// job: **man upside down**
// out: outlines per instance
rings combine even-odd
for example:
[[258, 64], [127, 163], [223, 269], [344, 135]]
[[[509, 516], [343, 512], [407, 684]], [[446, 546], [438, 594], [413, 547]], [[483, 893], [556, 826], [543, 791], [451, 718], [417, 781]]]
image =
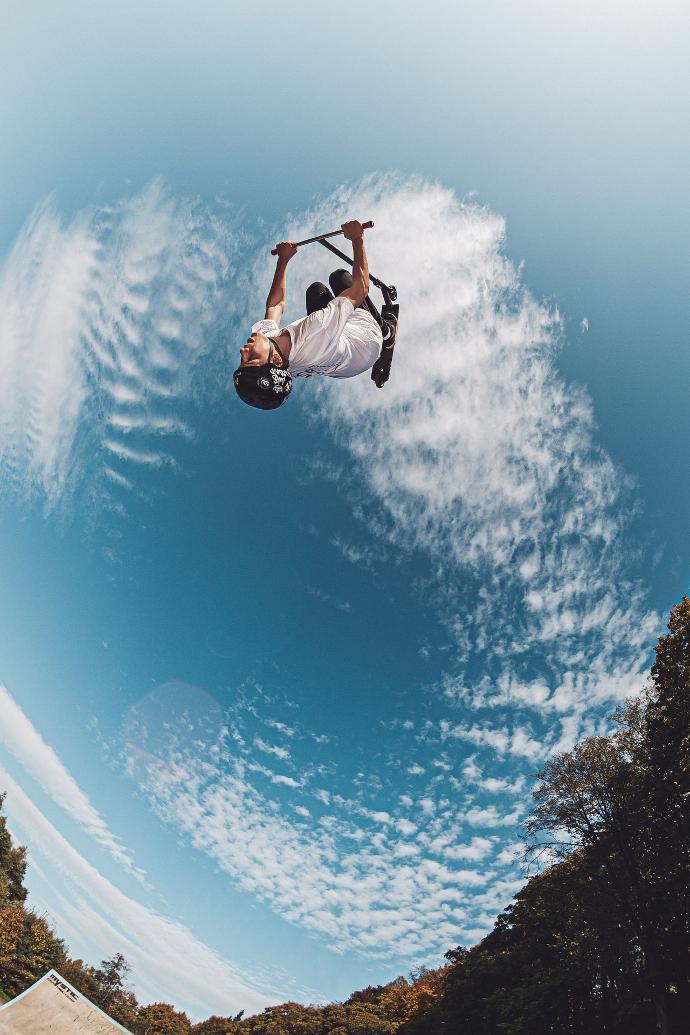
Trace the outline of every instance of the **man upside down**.
[[391, 361], [386, 355], [386, 343], [395, 341], [395, 328], [390, 317], [383, 317], [380, 324], [369, 309], [369, 272], [364, 240], [364, 229], [360, 221], [353, 220], [342, 224], [342, 232], [353, 246], [353, 274], [340, 268], [329, 276], [330, 288], [318, 281], [310, 285], [306, 293], [306, 316], [280, 328], [280, 322], [285, 308], [287, 264], [298, 251], [294, 242], [280, 242], [276, 247], [278, 258], [272, 284], [267, 299], [264, 319], [254, 324], [247, 342], [240, 350], [240, 364], [234, 373], [234, 384], [240, 398], [249, 405], [262, 409], [274, 409], [283, 404], [291, 392], [292, 378], [319, 375], [341, 378], [356, 376], [374, 367], [372, 378], [379, 384], [382, 359], [389, 370]]

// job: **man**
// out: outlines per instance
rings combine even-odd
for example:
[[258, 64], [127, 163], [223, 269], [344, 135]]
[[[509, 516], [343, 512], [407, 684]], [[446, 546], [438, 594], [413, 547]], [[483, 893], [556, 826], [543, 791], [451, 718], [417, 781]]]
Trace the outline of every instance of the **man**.
[[[363, 239], [364, 229], [358, 220], [342, 223], [342, 232], [353, 246], [353, 275], [345, 270], [336, 270], [329, 278], [330, 289], [322, 283], [312, 283], [306, 293], [306, 316], [280, 329], [280, 322], [285, 308], [287, 264], [298, 251], [294, 242], [281, 242], [276, 247], [277, 265], [267, 300], [264, 319], [253, 325], [251, 334], [240, 351], [240, 365], [234, 373], [234, 382], [238, 394], [247, 404], [263, 409], [275, 409], [287, 399], [292, 387], [292, 376], [309, 377], [317, 374], [332, 377], [353, 377], [373, 367], [381, 371], [379, 353], [383, 355], [384, 333], [392, 356], [395, 327], [384, 321], [382, 328], [366, 306], [369, 284], [368, 263]], [[386, 376], [391, 362], [388, 357], [385, 362]]]

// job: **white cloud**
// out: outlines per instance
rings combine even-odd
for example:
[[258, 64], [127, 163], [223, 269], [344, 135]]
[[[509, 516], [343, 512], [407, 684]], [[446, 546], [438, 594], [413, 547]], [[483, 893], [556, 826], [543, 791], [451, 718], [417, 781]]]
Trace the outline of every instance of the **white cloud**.
[[[464, 870], [458, 863], [482, 860], [493, 851], [494, 839], [474, 836], [463, 844], [460, 825], [447, 799], [400, 797], [400, 809], [376, 809], [321, 788], [311, 790], [306, 779], [301, 786], [286, 785], [276, 799], [271, 772], [253, 760], [250, 740], [224, 729], [213, 743], [206, 742], [190, 727], [180, 738], [178, 725], [170, 715], [166, 728], [133, 727], [127, 747], [128, 768], [158, 816], [172, 824], [190, 844], [209, 855], [242, 889], [259, 898], [285, 919], [324, 938], [333, 951], [355, 950], [370, 956], [408, 959], [430, 958], [463, 938], [464, 927], [474, 926], [473, 889], [492, 881], [493, 871]], [[444, 896], [463, 903], [463, 920], [446, 917], [442, 925], [431, 921], [433, 903]], [[467, 825], [505, 826], [519, 816], [467, 809]], [[303, 805], [306, 797], [326, 810], [320, 815]], [[254, 776], [268, 778], [261, 790]]]
[[[639, 689], [647, 661], [647, 646], [658, 625], [657, 616], [646, 612], [642, 588], [626, 572], [630, 551], [624, 539], [629, 483], [595, 441], [595, 421], [588, 396], [558, 376], [555, 364], [562, 333], [559, 313], [530, 295], [519, 268], [503, 254], [505, 227], [501, 217], [473, 202], [462, 202], [448, 189], [422, 181], [373, 176], [352, 189], [343, 189], [286, 229], [287, 236], [304, 237], [357, 212], [368, 212], [376, 222], [367, 239], [371, 270], [397, 284], [401, 303], [400, 331], [391, 381], [379, 392], [366, 376], [334, 383], [322, 378], [299, 386], [299, 399], [326, 424], [350, 455], [358, 512], [389, 547], [425, 550], [437, 573], [439, 609], [458, 642], [456, 681], [470, 700], [480, 689], [464, 670], [468, 661], [495, 675], [493, 694], [479, 696], [494, 706], [507, 691], [496, 684], [510, 674], [515, 704], [539, 712], [546, 708], [581, 712]], [[317, 247], [300, 251], [300, 278], [322, 280], [328, 261]], [[263, 258], [255, 268], [256, 285], [270, 281], [269, 266]], [[531, 678], [518, 678], [513, 666], [518, 655]]]
[[513, 732], [511, 739], [509, 750], [512, 755], [526, 758], [531, 761], [535, 761], [543, 757], [545, 753], [545, 749], [544, 744], [531, 737], [529, 731], [522, 727], [517, 727]]
[[470, 844], [462, 845], [452, 845], [443, 849], [443, 854], [446, 858], [455, 860], [466, 859], [473, 861], [481, 861], [493, 852], [494, 846], [494, 839], [475, 836], [471, 840]]
[[122, 951], [132, 965], [137, 994], [180, 1003], [183, 988], [186, 1007], [198, 1016], [207, 1016], [210, 1010], [224, 1015], [240, 1008], [256, 1011], [283, 998], [286, 990], [271, 988], [270, 983], [246, 974], [196, 938], [180, 923], [168, 919], [124, 894], [74, 849], [37, 808], [6, 771], [0, 767], [0, 777], [7, 794], [5, 809], [13, 825], [20, 827], [30, 841], [32, 854], [39, 851], [48, 866], [59, 870], [70, 891], [59, 898], [70, 926], [82, 938], [90, 939], [100, 953]]
[[257, 736], [254, 740], [255, 746], [264, 752], [273, 755], [278, 758], [285, 761], [290, 760], [290, 752], [285, 748], [278, 746], [269, 744], [261, 738]]
[[525, 783], [524, 777], [519, 777], [513, 781], [503, 778], [487, 777], [480, 780], [478, 784], [482, 789], [492, 793], [498, 793], [507, 792], [515, 794], [521, 793], [524, 789]]
[[524, 810], [519, 807], [508, 813], [500, 813], [494, 805], [490, 805], [486, 807], [474, 807], [467, 810], [464, 816], [466, 822], [472, 826], [485, 827], [494, 827], [509, 826], [513, 827], [520, 822]]
[[22, 495], [39, 495], [52, 507], [81, 487], [94, 499], [126, 490], [138, 467], [173, 463], [170, 448], [177, 437], [189, 438], [192, 431], [176, 410], [192, 391], [195, 364], [207, 350], [232, 247], [228, 230], [193, 203], [175, 200], [158, 182], [114, 207], [89, 210], [65, 222], [49, 200], [38, 206], [22, 229], [0, 272], [0, 460], [5, 476], [5, 489], [14, 488]]
[[265, 724], [286, 736], [291, 737], [295, 736], [295, 730], [284, 723], [270, 719], [265, 719]]
[[441, 720], [440, 731], [442, 739], [449, 737], [468, 742], [478, 746], [488, 746], [501, 755], [505, 754], [509, 747], [511, 740], [510, 734], [505, 727], [497, 729], [490, 727], [481, 727], [476, 724], [470, 727], [464, 724], [451, 725], [447, 720]]
[[373, 550], [365, 550], [352, 544], [346, 542], [339, 536], [331, 538], [330, 543], [334, 548], [344, 559], [366, 571], [371, 571], [374, 565], [374, 561], [376, 556]]
[[139, 879], [143, 879], [143, 872], [134, 865], [130, 854], [108, 828], [107, 824], [53, 750], [46, 742], [14, 700], [5, 687], [0, 684], [0, 741], [38, 783], [46, 794], [54, 800], [66, 813], [111, 854], [114, 859], [127, 871]]
[[497, 855], [495, 859], [496, 865], [503, 866], [512, 865], [523, 857], [525, 848], [522, 842], [508, 842]]
[[[487, 892], [465, 891], [482, 883], [476, 873], [451, 864], [497, 851], [498, 865], [511, 864], [498, 843], [523, 816], [522, 806], [496, 796], [522, 792], [525, 774], [505, 778], [505, 764], [532, 766], [548, 753], [570, 745], [591, 714], [639, 688], [657, 618], [645, 610], [643, 591], [628, 575], [624, 521], [627, 485], [619, 470], [596, 444], [592, 407], [584, 392], [564, 383], [554, 368], [561, 328], [557, 312], [529, 295], [520, 270], [504, 256], [502, 218], [435, 185], [375, 178], [326, 202], [285, 233], [297, 237], [363, 211], [377, 223], [368, 238], [371, 268], [398, 283], [402, 305], [400, 337], [391, 382], [380, 392], [364, 377], [347, 382], [301, 383], [295, 395], [350, 453], [345, 472], [327, 471], [333, 484], [356, 483], [356, 513], [367, 525], [365, 545], [335, 537], [331, 546], [346, 560], [369, 572], [381, 545], [390, 555], [413, 548], [425, 553], [437, 588], [432, 595], [455, 647], [438, 697], [450, 713], [418, 734], [419, 758], [404, 752], [397, 771], [415, 778], [416, 796], [394, 790], [400, 807], [365, 809], [330, 789], [275, 772], [253, 758], [238, 733], [233, 755], [225, 744], [209, 764], [197, 749], [170, 754], [160, 766], [135, 758], [133, 766], [157, 811], [231, 874], [238, 884], [293, 922], [327, 937], [335, 948], [417, 957], [479, 932], [519, 885], [493, 878]], [[228, 234], [211, 218], [154, 186], [131, 202], [63, 224], [49, 204], [39, 209], [21, 235], [0, 276], [0, 458], [14, 488], [56, 503], [81, 483], [114, 505], [135, 487], [142, 467], [175, 466], [174, 439], [194, 434], [178, 407], [192, 392], [192, 379], [227, 268]], [[323, 277], [323, 250], [300, 251], [300, 278]], [[423, 781], [430, 764], [435, 777], [467, 795], [455, 813], [434, 784]], [[263, 298], [271, 272], [262, 258], [248, 294]], [[254, 748], [289, 763], [288, 751], [257, 737]], [[431, 924], [432, 904], [458, 903], [447, 921]], [[441, 740], [445, 765], [430, 763], [423, 744]], [[295, 728], [269, 719], [274, 732], [296, 738]], [[488, 838], [473, 836], [463, 826], [497, 829]], [[445, 774], [464, 767], [465, 784]], [[498, 804], [474, 799], [479, 789]], [[469, 744], [477, 760], [465, 761]]]
[[[366, 376], [341, 382], [318, 378], [299, 386], [294, 398], [331, 432], [348, 457], [341, 470], [328, 471], [332, 484], [351, 494], [353, 511], [365, 528], [362, 545], [347, 538], [350, 549], [370, 552], [373, 535], [389, 554], [415, 550], [428, 558], [430, 597], [456, 648], [448, 654], [448, 674], [439, 681], [439, 741], [463, 781], [447, 776], [455, 795], [467, 794], [461, 813], [466, 825], [496, 830], [496, 838], [512, 837], [526, 810], [528, 777], [549, 754], [564, 749], [617, 701], [641, 688], [659, 618], [646, 605], [644, 588], [634, 575], [635, 548], [628, 538], [627, 522], [634, 505], [631, 483], [596, 441], [596, 421], [587, 392], [565, 382], [556, 369], [564, 329], [557, 309], [534, 298], [523, 282], [523, 271], [504, 254], [505, 225], [500, 216], [435, 184], [375, 176], [351, 189], [343, 189], [285, 230], [297, 240], [364, 211], [376, 224], [366, 241], [372, 271], [396, 283], [401, 301], [400, 331], [391, 381], [379, 392]], [[318, 247], [299, 252], [300, 280], [323, 279], [329, 260]], [[417, 758], [402, 752], [409, 777], [424, 777], [430, 763], [423, 745], [436, 739], [433, 727], [419, 737]], [[438, 792], [430, 783], [415, 798], [414, 822], [430, 822]], [[256, 285], [269, 283], [270, 269], [262, 258], [255, 270]], [[441, 811], [439, 829], [448, 835], [453, 821]], [[446, 852], [464, 841], [461, 837], [444, 841]], [[498, 882], [495, 903], [509, 885]], [[475, 918], [481, 902], [474, 898], [470, 911]], [[477, 756], [468, 763], [465, 745]]]
[[272, 783], [278, 785], [282, 785], [295, 788], [301, 786], [301, 782], [294, 778], [283, 774], [277, 773], [265, 766], [256, 762], [248, 763], [248, 769], [252, 772], [259, 773], [267, 778]]

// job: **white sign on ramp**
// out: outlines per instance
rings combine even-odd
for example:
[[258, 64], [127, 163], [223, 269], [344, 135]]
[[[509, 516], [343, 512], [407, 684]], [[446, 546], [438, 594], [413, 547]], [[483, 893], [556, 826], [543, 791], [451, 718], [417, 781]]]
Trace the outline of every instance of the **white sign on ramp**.
[[118, 1033], [132, 1034], [93, 1004], [55, 971], [51, 970], [17, 997], [0, 1007], [0, 1035], [114, 1035]]

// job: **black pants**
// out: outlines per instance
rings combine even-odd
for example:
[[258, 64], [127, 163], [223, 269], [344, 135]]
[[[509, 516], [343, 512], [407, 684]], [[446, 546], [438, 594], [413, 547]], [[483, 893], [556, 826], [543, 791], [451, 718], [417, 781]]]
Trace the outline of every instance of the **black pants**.
[[338, 269], [329, 276], [330, 289], [324, 284], [320, 282], [313, 282], [306, 291], [306, 311], [308, 315], [320, 309], [324, 309], [333, 298], [352, 286], [352, 277], [348, 270]]
[[[320, 282], [313, 282], [306, 291], [306, 310], [308, 315], [320, 309], [324, 309], [333, 298], [352, 286], [352, 276], [348, 270], [338, 269], [329, 275], [330, 288]], [[366, 308], [379, 326], [383, 329], [382, 319], [380, 314], [368, 296], [357, 308]]]

